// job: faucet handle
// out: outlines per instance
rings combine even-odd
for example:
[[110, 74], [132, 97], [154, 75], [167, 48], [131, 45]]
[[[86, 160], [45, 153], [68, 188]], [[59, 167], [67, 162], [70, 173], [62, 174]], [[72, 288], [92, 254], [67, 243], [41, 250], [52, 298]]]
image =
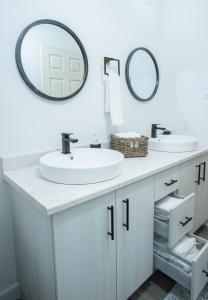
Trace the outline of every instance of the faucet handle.
[[166, 128], [164, 127], [157, 127], [161, 125], [162, 124], [152, 124], [152, 128], [153, 127], [156, 129], [162, 130], [166, 130]]
[[63, 132], [62, 135], [63, 138], [68, 138], [75, 133]]

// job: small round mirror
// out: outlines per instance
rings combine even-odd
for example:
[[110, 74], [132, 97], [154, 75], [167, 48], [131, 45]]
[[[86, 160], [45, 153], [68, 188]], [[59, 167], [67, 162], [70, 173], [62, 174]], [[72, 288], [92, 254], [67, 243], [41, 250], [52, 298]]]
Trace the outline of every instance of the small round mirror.
[[147, 101], [152, 99], [156, 93], [158, 89], [159, 83], [159, 70], [157, 62], [153, 55], [148, 49], [144, 48], [137, 48], [131, 52], [127, 60], [126, 67], [126, 79], [128, 87], [131, 93], [137, 100], [142, 101]]
[[23, 79], [30, 88], [38, 95], [51, 100], [66, 100], [76, 95], [84, 86], [88, 72], [88, 62], [85, 50], [81, 42], [74, 32], [72, 31], [62, 23], [52, 20], [39, 20], [26, 27], [20, 35], [16, 45], [16, 61], [18, 69]]

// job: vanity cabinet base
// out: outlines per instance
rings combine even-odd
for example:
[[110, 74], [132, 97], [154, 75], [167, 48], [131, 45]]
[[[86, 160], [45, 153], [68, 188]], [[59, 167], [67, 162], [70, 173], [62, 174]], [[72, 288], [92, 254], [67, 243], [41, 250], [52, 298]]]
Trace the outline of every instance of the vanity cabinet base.
[[57, 300], [56, 295], [56, 286], [54, 262], [53, 244], [52, 235], [52, 226], [51, 219], [30, 204], [28, 200], [24, 198], [21, 194], [13, 190], [11, 191], [12, 201], [13, 222], [15, 242], [17, 273], [17, 279], [20, 287], [21, 297], [22, 300]]
[[150, 177], [139, 182], [76, 206], [51, 216], [46, 215], [34, 207], [22, 194], [12, 191], [13, 214], [16, 245], [17, 275], [21, 291], [22, 300], [119, 300], [126, 300], [153, 273], [153, 250], [154, 196], [154, 178]]

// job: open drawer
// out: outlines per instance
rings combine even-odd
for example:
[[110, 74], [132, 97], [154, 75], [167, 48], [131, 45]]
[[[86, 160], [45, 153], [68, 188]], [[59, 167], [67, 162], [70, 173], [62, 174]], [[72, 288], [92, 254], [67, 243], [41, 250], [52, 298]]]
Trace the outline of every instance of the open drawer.
[[[166, 247], [166, 248], [162, 245], [160, 243], [154, 242], [154, 245], [158, 247], [156, 252], [154, 246], [154, 268], [158, 269], [173, 279], [184, 287], [191, 292], [191, 300], [196, 300], [202, 290], [208, 281], [208, 242], [205, 240], [196, 236], [194, 236], [201, 247], [199, 251], [196, 255], [191, 262], [171, 252], [171, 250]], [[158, 249], [160, 250], [161, 247], [161, 253]]]
[[[155, 212], [154, 227], [154, 231], [158, 234], [166, 238], [167, 240], [167, 246], [170, 248], [175, 247], [173, 246], [187, 234], [191, 232], [194, 225], [195, 211], [195, 194], [193, 193], [186, 197], [176, 194], [174, 194], [155, 203]], [[168, 201], [174, 204], [169, 210], [165, 210], [161, 208], [165, 204], [167, 207]]]

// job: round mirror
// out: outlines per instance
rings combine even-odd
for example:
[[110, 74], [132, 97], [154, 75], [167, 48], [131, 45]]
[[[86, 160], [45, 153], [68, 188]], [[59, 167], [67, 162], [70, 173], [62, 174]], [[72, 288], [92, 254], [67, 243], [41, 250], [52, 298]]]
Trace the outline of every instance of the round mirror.
[[51, 100], [66, 100], [76, 95], [83, 87], [86, 81], [88, 72], [88, 62], [85, 50], [81, 42], [74, 32], [63, 24], [53, 20], [39, 20], [26, 27], [20, 35], [16, 45], [16, 51], [15, 56], [18, 69], [23, 79], [30, 88], [38, 95]]
[[147, 101], [153, 98], [156, 93], [158, 89], [159, 83], [159, 70], [157, 62], [153, 55], [148, 49], [144, 48], [137, 48], [131, 52], [127, 60], [126, 67], [126, 79], [128, 87], [131, 93], [137, 100], [142, 101]]

